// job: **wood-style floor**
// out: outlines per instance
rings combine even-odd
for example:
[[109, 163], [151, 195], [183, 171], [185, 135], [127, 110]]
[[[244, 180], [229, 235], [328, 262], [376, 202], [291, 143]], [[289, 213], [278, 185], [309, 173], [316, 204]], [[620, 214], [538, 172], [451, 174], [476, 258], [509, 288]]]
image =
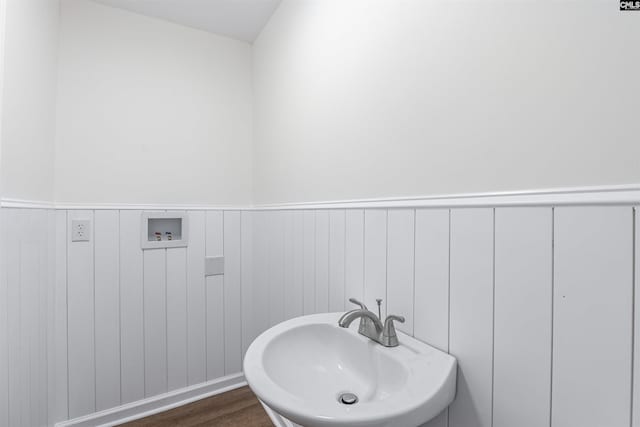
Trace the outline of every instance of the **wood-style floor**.
[[259, 401], [247, 386], [214, 396], [177, 408], [145, 418], [121, 425], [127, 427], [171, 427], [175, 426], [186, 427], [203, 427], [207, 426], [226, 427], [274, 427]]

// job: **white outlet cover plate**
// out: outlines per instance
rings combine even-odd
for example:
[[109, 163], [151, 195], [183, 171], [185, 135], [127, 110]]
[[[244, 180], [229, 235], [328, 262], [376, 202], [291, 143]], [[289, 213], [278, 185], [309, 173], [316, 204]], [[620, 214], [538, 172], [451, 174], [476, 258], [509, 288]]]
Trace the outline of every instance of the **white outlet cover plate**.
[[91, 221], [88, 219], [72, 219], [72, 228], [71, 232], [72, 234], [71, 238], [72, 242], [77, 242], [90, 241], [91, 229]]

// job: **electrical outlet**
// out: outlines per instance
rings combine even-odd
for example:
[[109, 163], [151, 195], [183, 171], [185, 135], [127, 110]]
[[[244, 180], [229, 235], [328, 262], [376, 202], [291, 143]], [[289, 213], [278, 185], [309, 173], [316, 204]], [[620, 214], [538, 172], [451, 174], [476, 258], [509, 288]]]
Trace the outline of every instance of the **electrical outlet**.
[[91, 234], [90, 226], [90, 220], [86, 219], [73, 219], [72, 222], [72, 239], [71, 237], [72, 242], [90, 241], [90, 232]]

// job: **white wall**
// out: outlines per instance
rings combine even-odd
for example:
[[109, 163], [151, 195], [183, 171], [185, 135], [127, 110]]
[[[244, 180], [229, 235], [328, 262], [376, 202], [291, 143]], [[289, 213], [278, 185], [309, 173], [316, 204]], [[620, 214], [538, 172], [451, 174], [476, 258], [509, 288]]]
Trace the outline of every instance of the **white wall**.
[[63, 0], [61, 17], [59, 91], [55, 174], [56, 184], [56, 201], [79, 203], [183, 203], [224, 205], [249, 203], [251, 196], [251, 57], [249, 44], [112, 8], [85, 0]]
[[3, 190], [2, 197], [10, 198], [53, 201], [53, 174], [55, 127], [55, 105], [57, 78], [59, 0], [6, 0], [4, 87], [2, 99], [2, 160], [0, 164]]
[[640, 106], [640, 58], [625, 41], [640, 39], [640, 28], [636, 14], [619, 12], [617, 3], [606, 0], [590, 0], [581, 2], [509, 1], [475, 2], [462, 1], [380, 0], [284, 0], [254, 45], [255, 149], [254, 197], [260, 203], [460, 193], [640, 182], [637, 110]]

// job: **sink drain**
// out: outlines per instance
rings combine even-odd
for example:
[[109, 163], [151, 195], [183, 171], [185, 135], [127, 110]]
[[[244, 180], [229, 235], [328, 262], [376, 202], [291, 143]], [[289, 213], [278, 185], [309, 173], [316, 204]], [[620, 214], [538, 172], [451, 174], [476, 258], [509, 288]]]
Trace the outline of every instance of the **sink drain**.
[[339, 397], [339, 402], [346, 405], [352, 405], [358, 402], [358, 398], [355, 394], [347, 392], [346, 393], [342, 393]]

